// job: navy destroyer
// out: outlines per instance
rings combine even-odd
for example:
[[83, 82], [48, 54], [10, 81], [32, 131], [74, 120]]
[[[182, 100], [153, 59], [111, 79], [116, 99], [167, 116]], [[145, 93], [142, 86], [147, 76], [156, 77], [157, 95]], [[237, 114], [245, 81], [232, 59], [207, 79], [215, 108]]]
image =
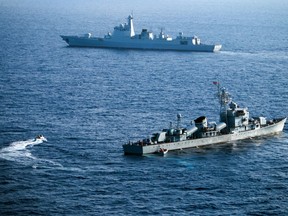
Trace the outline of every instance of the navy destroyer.
[[177, 150], [216, 144], [262, 136], [271, 135], [279, 133], [283, 130], [286, 121], [286, 117], [274, 119], [267, 119], [263, 116], [250, 118], [248, 108], [241, 108], [233, 101], [228, 91], [224, 88], [220, 88], [219, 83], [214, 84], [218, 86], [218, 91], [217, 95], [220, 105], [220, 121], [218, 124], [215, 122], [208, 122], [206, 116], [201, 116], [197, 118], [187, 127], [181, 127], [181, 114], [177, 114], [177, 123], [176, 127], [171, 126], [169, 128], [153, 134], [151, 138], [145, 139], [135, 142], [129, 142], [123, 145], [124, 154], [141, 155], [153, 153], [157, 153], [161, 154], [166, 153], [171, 150]]
[[146, 29], [142, 29], [142, 32], [139, 34], [135, 34], [132, 15], [128, 15], [128, 23], [122, 24], [114, 27], [114, 31], [112, 33], [108, 32], [108, 34], [103, 37], [95, 37], [90, 33], [80, 36], [65, 36], [61, 35], [62, 39], [67, 42], [68, 45], [72, 47], [88, 47], [107, 48], [130, 49], [137, 49], [160, 50], [190, 51], [207, 52], [212, 52], [219, 51], [223, 45], [211, 45], [203, 44], [197, 36], [189, 37], [184, 36], [182, 32], [174, 39], [169, 36], [164, 34], [163, 29], [158, 36], [154, 34]]

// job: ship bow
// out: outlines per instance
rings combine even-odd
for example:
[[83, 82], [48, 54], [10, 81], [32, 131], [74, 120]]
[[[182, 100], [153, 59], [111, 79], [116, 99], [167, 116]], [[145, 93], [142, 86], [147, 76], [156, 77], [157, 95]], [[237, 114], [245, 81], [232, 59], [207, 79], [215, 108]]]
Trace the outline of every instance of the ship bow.
[[60, 35], [61, 38], [69, 45], [71, 44], [69, 44], [69, 40], [68, 36], [66, 36]]

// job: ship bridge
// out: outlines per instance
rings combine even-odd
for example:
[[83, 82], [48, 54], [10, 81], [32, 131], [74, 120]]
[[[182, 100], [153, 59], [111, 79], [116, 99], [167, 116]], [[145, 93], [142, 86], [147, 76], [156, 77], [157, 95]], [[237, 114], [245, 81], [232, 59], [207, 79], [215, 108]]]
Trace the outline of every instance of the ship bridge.
[[115, 26], [114, 29], [113, 34], [112, 34], [114, 38], [118, 38], [119, 36], [119, 38], [128, 37], [130, 38], [135, 36], [134, 26], [133, 23], [133, 19], [132, 15], [129, 15], [127, 19], [128, 19], [128, 25], [127, 23], [123, 24], [118, 25], [120, 26]]

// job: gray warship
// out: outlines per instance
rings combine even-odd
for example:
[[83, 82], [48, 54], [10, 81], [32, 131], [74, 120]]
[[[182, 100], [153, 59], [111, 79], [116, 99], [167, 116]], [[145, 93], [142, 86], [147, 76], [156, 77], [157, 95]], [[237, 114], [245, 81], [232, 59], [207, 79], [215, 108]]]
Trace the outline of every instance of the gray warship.
[[198, 147], [229, 142], [232, 141], [247, 139], [251, 138], [277, 134], [283, 131], [284, 125], [286, 121], [286, 117], [274, 119], [267, 119], [263, 116], [250, 118], [248, 108], [241, 108], [233, 101], [229, 93], [225, 88], [221, 88], [218, 82], [214, 85], [218, 85], [217, 95], [220, 106], [220, 120], [218, 124], [215, 122], [208, 122], [206, 116], [201, 116], [197, 118], [188, 127], [181, 127], [181, 114], [177, 114], [177, 123], [176, 127], [171, 126], [169, 128], [153, 134], [150, 138], [141, 140], [136, 142], [129, 142], [123, 145], [124, 155], [141, 155], [155, 153], [161, 153], [173, 150], [179, 150], [189, 148]]
[[90, 33], [85, 34], [81, 36], [68, 36], [60, 35], [67, 44], [72, 47], [85, 47], [106, 48], [129, 49], [136, 49], [159, 50], [165, 50], [186, 51], [209, 52], [215, 52], [221, 49], [222, 45], [213, 45], [203, 44], [197, 36], [187, 37], [181, 32], [178, 34], [180, 35], [173, 39], [173, 38], [169, 36], [164, 34], [163, 30], [161, 30], [160, 34], [156, 35], [146, 29], [142, 29], [142, 32], [139, 34], [135, 34], [133, 22], [133, 16], [129, 14], [128, 19], [128, 23], [122, 24], [115, 26], [112, 33], [108, 32], [108, 34], [103, 37], [95, 37]]

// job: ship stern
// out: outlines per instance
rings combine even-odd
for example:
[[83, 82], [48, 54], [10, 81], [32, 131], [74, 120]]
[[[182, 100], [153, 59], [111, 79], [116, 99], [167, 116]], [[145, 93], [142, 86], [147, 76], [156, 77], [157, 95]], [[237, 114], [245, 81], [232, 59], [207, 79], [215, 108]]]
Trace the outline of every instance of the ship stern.
[[125, 155], [141, 155], [139, 156], [143, 155], [143, 146], [139, 145], [129, 144], [124, 144], [123, 146], [123, 150]]

